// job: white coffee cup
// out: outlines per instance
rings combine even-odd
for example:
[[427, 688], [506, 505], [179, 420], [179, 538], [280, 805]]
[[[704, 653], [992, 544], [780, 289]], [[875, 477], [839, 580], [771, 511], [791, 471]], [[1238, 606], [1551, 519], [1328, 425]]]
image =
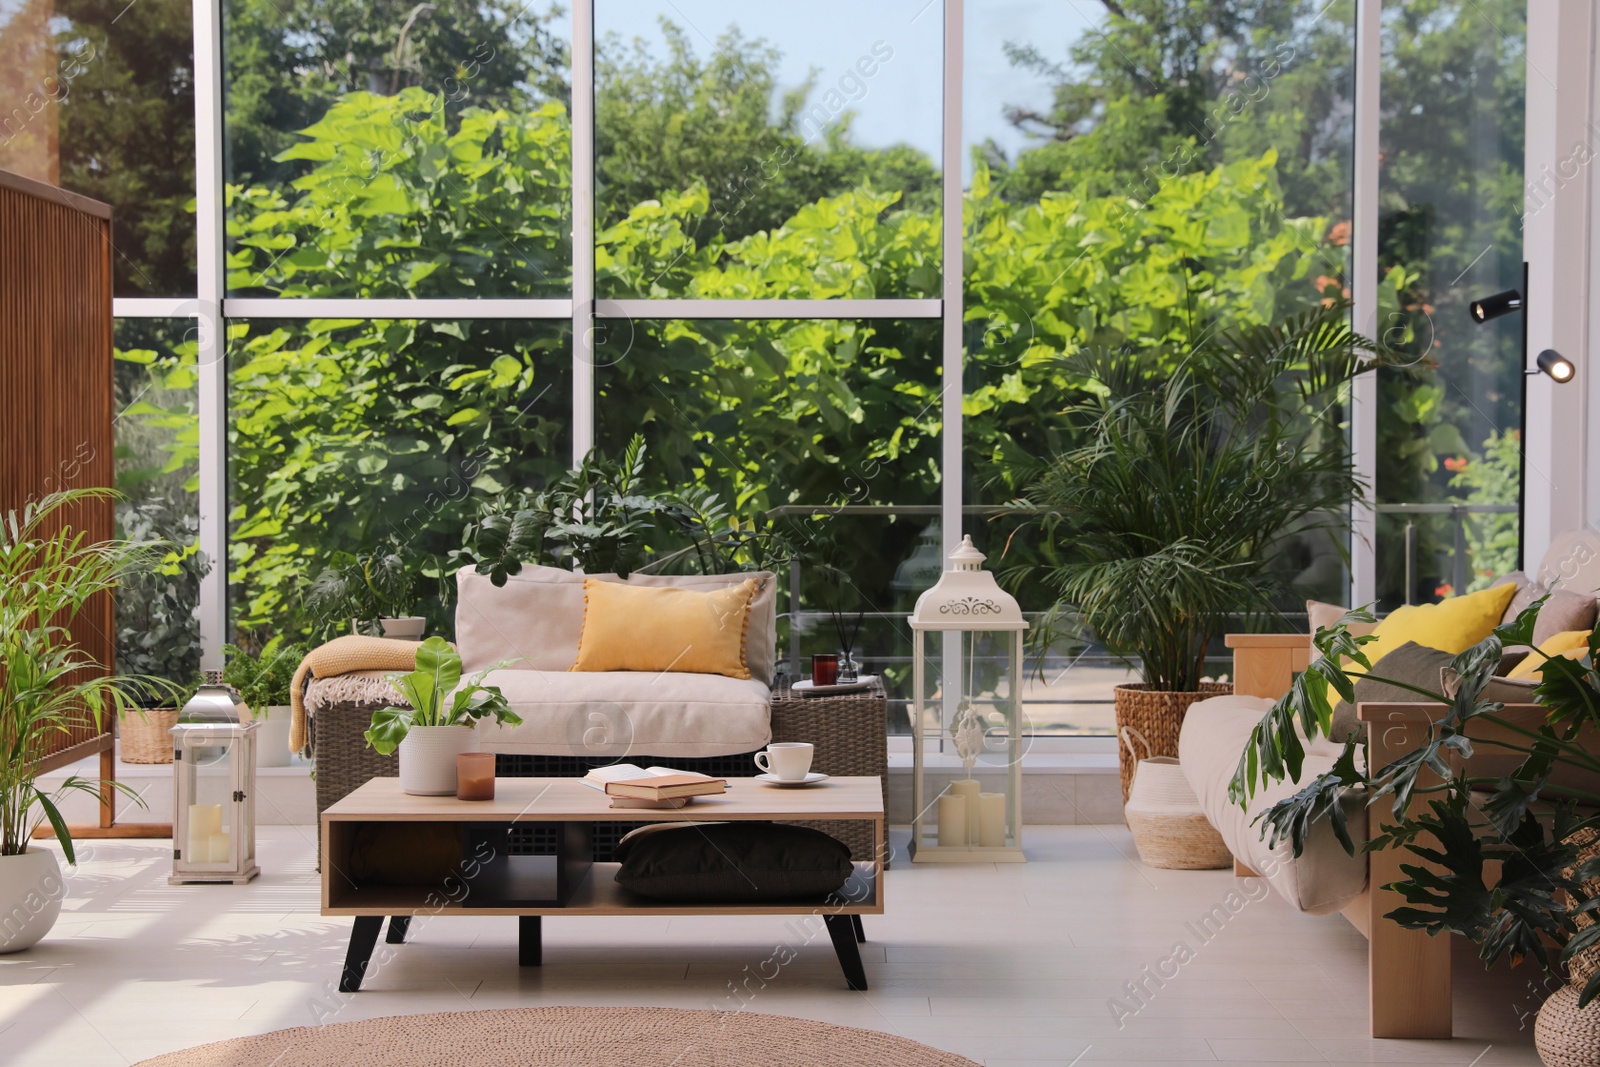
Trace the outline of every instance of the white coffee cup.
[[776, 742], [768, 745], [767, 749], [756, 753], [754, 757], [757, 766], [763, 771], [780, 780], [791, 781], [804, 780], [809, 771], [813, 757], [813, 744], [800, 742]]

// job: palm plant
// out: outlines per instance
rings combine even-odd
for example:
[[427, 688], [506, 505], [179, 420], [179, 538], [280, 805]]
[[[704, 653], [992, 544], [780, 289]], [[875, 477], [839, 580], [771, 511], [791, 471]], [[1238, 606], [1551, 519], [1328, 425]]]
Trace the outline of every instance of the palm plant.
[[1283, 579], [1261, 565], [1272, 546], [1286, 537], [1347, 527], [1350, 505], [1362, 495], [1340, 421], [1344, 385], [1384, 359], [1378, 346], [1349, 329], [1349, 305], [1335, 304], [1291, 317], [1280, 323], [1194, 339], [1174, 368], [1165, 353], [1087, 350], [1069, 359], [1088, 396], [1064, 412], [1079, 444], [1037, 463], [1018, 460], [1025, 488], [1017, 510], [1034, 516], [1044, 536], [1042, 561], [1008, 568], [1004, 576], [1015, 587], [1044, 585], [1058, 598], [1032, 636], [1042, 649], [1070, 628], [1087, 628], [1115, 655], [1140, 663], [1147, 689], [1192, 693], [1200, 688], [1209, 643], [1230, 613], [1269, 609], [1285, 591]]
[[116, 677], [79, 647], [68, 627], [93, 598], [110, 594], [127, 575], [156, 564], [166, 551], [160, 543], [117, 540], [95, 541], [69, 524], [69, 510], [114, 496], [110, 489], [77, 489], [50, 494], [0, 519], [0, 752], [0, 857], [23, 854], [34, 831], [48, 819], [69, 861], [75, 863], [75, 850], [56, 801], [67, 792], [80, 791], [99, 797], [100, 781], [71, 776], [53, 793], [37, 785], [38, 768], [55, 740], [85, 727], [101, 728], [111, 714], [121, 715], [138, 707], [136, 692], [172, 685], [163, 679]]
[[[1580, 953], [1600, 952], [1600, 897], [1594, 894], [1600, 859], [1593, 846], [1600, 827], [1600, 764], [1592, 742], [1600, 723], [1600, 625], [1590, 634], [1583, 658], [1545, 657], [1532, 695], [1546, 713], [1535, 720], [1506, 714], [1506, 706], [1485, 693], [1500, 663], [1503, 646], [1531, 645], [1540, 600], [1474, 647], [1455, 657], [1449, 669], [1458, 680], [1455, 693], [1443, 693], [1383, 677], [1360, 647], [1376, 638], [1352, 636], [1346, 624], [1373, 620], [1369, 612], [1354, 612], [1313, 638], [1317, 656], [1255, 728], [1230, 786], [1230, 797], [1243, 805], [1265, 781], [1299, 781], [1307, 743], [1332, 731], [1331, 691], [1353, 704], [1356, 695], [1350, 668], [1359, 665], [1367, 678], [1414, 692], [1418, 701], [1442, 706], [1420, 745], [1375, 772], [1368, 773], [1366, 730], [1349, 739], [1333, 768], [1257, 818], [1273, 846], [1286, 841], [1298, 857], [1314, 826], [1325, 821], [1348, 853], [1402, 847], [1428, 864], [1402, 865], [1406, 880], [1390, 885], [1407, 903], [1386, 916], [1406, 928], [1463, 934], [1480, 946], [1480, 957], [1490, 966], [1502, 956], [1533, 959], [1553, 975], [1557, 967], [1548, 947], [1559, 946], [1559, 961], [1570, 964]], [[1343, 801], [1356, 796], [1371, 806], [1387, 803], [1392, 822], [1360, 846], [1351, 836]], [[1517, 754], [1521, 762], [1507, 774], [1487, 774], [1473, 768], [1474, 736], [1488, 752]], [[1581, 990], [1580, 1008], [1600, 994], [1600, 970]]]

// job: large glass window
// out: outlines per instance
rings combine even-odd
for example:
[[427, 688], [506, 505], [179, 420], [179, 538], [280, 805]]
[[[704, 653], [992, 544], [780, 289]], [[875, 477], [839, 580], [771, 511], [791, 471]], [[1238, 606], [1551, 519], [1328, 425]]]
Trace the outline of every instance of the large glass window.
[[870, 4], [831, 0], [802, 5], [730, 3], [726, 0], [596, 0], [597, 293], [606, 297], [800, 298], [939, 296], [940, 283], [940, 195], [942, 24], [938, 7], [923, 0], [883, 0]]
[[0, 0], [0, 167], [110, 204], [113, 209], [115, 294], [120, 297], [192, 295], [195, 291], [195, 141], [191, 5], [189, 0], [143, 0], [135, 4], [105, 4], [76, 0]]
[[1379, 602], [1386, 608], [1481, 588], [1518, 566], [1522, 391], [1521, 312], [1476, 326], [1467, 312], [1471, 299], [1523, 286], [1522, 215], [1545, 204], [1532, 194], [1523, 205], [1526, 0], [1441, 0], [1431, 4], [1385, 3], [1383, 20], [1382, 209], [1379, 252], [1381, 327], [1416, 358], [1409, 368], [1380, 372], [1377, 557]]
[[451, 588], [449, 558], [482, 502], [506, 488], [535, 487], [569, 465], [570, 333], [564, 325], [499, 321], [338, 320], [233, 322], [228, 336], [230, 537], [229, 570], [234, 626], [254, 639], [308, 633], [313, 623], [302, 601], [307, 585], [341, 553], [357, 554], [396, 544], [418, 578], [416, 611], [448, 633]]
[[210, 566], [199, 549], [197, 344], [191, 320], [145, 318], [116, 320], [114, 335], [114, 439], [116, 488], [122, 496], [115, 509], [119, 535], [134, 540], [167, 542], [170, 550], [157, 568], [128, 580], [117, 597], [117, 667], [125, 673], [159, 676], [184, 684], [199, 676], [201, 649], [198, 615], [200, 582]]
[[[1004, 569], [1046, 560], [1050, 550], [1038, 525], [1016, 515], [983, 513], [1011, 501], [1038, 460], [1084, 442], [1067, 440], [1060, 411], [1086, 396], [1069, 358], [1086, 347], [1120, 348], [1175, 367], [1195, 337], [1278, 320], [1340, 292], [1347, 274], [1351, 222], [1353, 2], [1284, 3], [1261, 6], [1255, 19], [1217, 4], [1168, 21], [1164, 5], [1132, 5], [1114, 12], [1099, 6], [971, 0], [965, 5], [966, 303], [963, 451], [970, 526], [984, 530], [994, 565]], [[1111, 686], [1138, 678], [1084, 632], [1060, 643], [1029, 678], [1029, 716], [1038, 732], [1101, 732], [1111, 729]], [[1345, 547], [1321, 535], [1288, 534], [1270, 562], [1308, 596], [1343, 598], [1346, 586]], [[1032, 582], [1018, 589], [1025, 610], [1043, 611], [1055, 600], [1050, 587]]]
[[565, 295], [570, 289], [571, 144], [566, 77], [569, 23], [556, 12], [537, 13], [503, 0], [475, 5], [325, 2], [282, 6], [267, 0], [228, 0], [225, 22], [229, 291], [237, 295], [316, 297], [533, 297]]

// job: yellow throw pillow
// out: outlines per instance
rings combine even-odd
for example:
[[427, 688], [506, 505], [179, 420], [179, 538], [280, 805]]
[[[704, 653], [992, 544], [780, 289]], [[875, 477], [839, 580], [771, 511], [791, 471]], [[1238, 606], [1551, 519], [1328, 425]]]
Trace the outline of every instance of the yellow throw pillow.
[[751, 678], [745, 659], [745, 640], [750, 607], [759, 587], [755, 578], [709, 592], [668, 586], [635, 586], [589, 578], [584, 580], [585, 612], [577, 659], [571, 671], [651, 671], [718, 674], [741, 679]]
[[1537, 646], [1538, 651], [1525, 657], [1506, 677], [1514, 679], [1538, 677], [1540, 669], [1549, 657], [1561, 657], [1578, 660], [1587, 654], [1590, 631], [1579, 630], [1562, 632], [1553, 635]]
[[[1365, 644], [1362, 649], [1375, 666], [1384, 654], [1410, 642], [1455, 654], [1461, 653], [1486, 638], [1500, 622], [1507, 606], [1517, 590], [1516, 585], [1506, 584], [1463, 596], [1448, 598], [1437, 604], [1401, 606], [1383, 619], [1372, 633], [1377, 640]], [[1360, 667], [1348, 672], [1353, 676], [1364, 673]]]

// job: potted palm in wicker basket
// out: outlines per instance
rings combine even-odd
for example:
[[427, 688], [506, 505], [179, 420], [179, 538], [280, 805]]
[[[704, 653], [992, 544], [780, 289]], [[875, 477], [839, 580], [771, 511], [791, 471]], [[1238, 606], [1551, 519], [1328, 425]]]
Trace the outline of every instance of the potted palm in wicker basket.
[[[1349, 305], [1335, 304], [1264, 326], [1192, 340], [1185, 353], [1086, 350], [1068, 359], [1069, 369], [1084, 382], [1083, 399], [1064, 411], [1072, 446], [1038, 463], [1015, 456], [1011, 476], [1024, 483], [1017, 510], [1035, 516], [1041, 530], [1040, 561], [1014, 566], [1004, 573], [1014, 588], [1045, 586], [1058, 597], [1031, 637], [1040, 650], [1070, 632], [1085, 632], [1114, 655], [1139, 665], [1143, 681], [1115, 688], [1116, 723], [1142, 733], [1154, 756], [1176, 756], [1179, 727], [1190, 704], [1232, 690], [1227, 683], [1206, 681], [1210, 643], [1234, 614], [1272, 610], [1286, 595], [1285, 582], [1262, 563], [1277, 541], [1318, 529], [1343, 530], [1361, 490], [1338, 415], [1341, 390], [1356, 375], [1382, 361], [1375, 345], [1349, 329]], [[1128, 796], [1135, 760], [1123, 749], [1121, 763], [1124, 801]]]

